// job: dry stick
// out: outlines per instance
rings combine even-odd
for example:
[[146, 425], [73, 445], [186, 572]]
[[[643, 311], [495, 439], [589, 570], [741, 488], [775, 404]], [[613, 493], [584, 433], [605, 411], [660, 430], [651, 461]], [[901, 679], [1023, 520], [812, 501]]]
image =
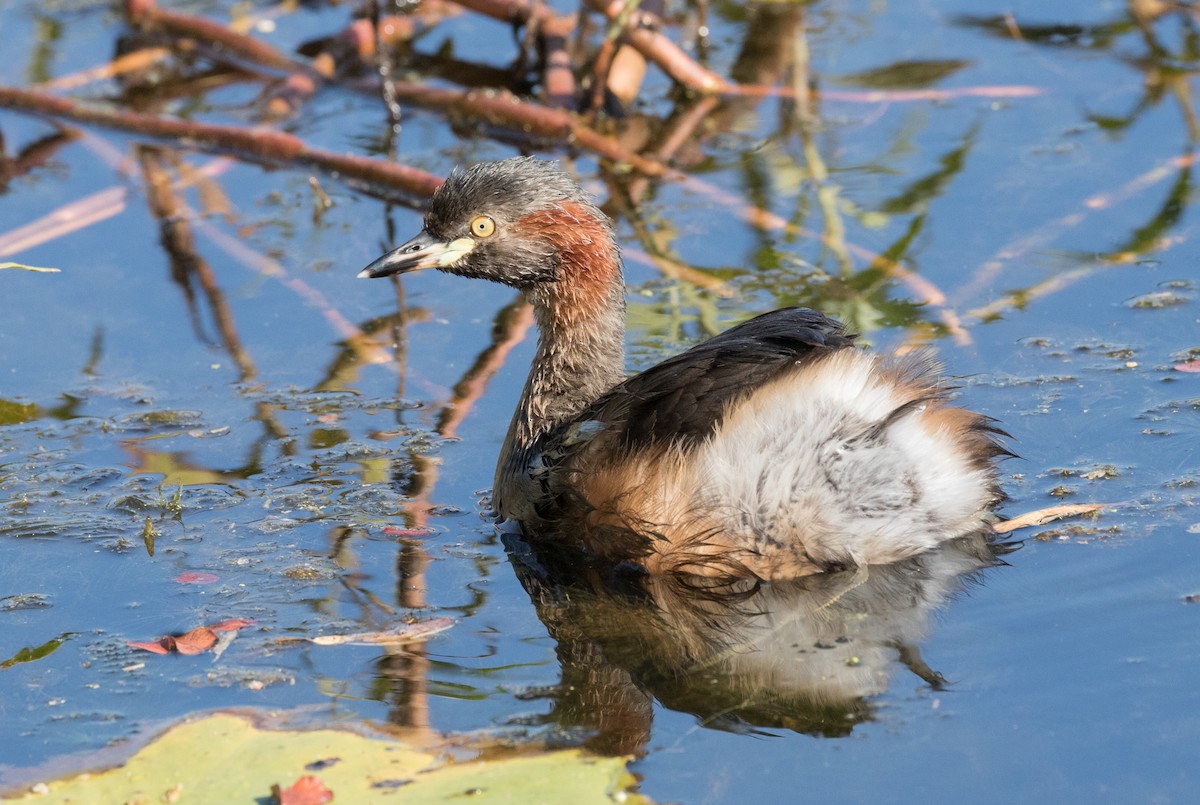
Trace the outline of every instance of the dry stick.
[[658, 178], [679, 178], [680, 174], [658, 161], [627, 150], [616, 141], [589, 128], [578, 116], [561, 109], [553, 109], [520, 99], [508, 91], [484, 90], [461, 91], [430, 88], [420, 84], [396, 83], [397, 96], [418, 104], [443, 109], [456, 110], [499, 126], [566, 143], [613, 161], [624, 164], [641, 173]]
[[[640, 12], [633, 17], [633, 27], [628, 31], [627, 41], [648, 60], [655, 63], [679, 84], [700, 92], [739, 96], [770, 97], [791, 97], [795, 93], [791, 87], [740, 85], [716, 74], [701, 65], [655, 29], [663, 24], [658, 18], [645, 12]], [[1041, 88], [1022, 85], [1002, 85], [945, 89], [860, 91], [846, 90], [823, 91], [818, 94], [824, 99], [857, 103], [879, 103], [925, 101], [943, 101], [960, 97], [1011, 98], [1031, 97], [1044, 93]], [[462, 6], [501, 21], [517, 24], [525, 23], [531, 15], [531, 5], [524, 0], [455, 0]], [[587, 5], [615, 21], [625, 4], [619, 0], [586, 0]], [[538, 16], [551, 17], [553, 12], [546, 11]]]
[[524, 25], [535, 19], [540, 25], [557, 15], [544, 4], [535, 4], [526, 0], [454, 0], [457, 4], [465, 8], [513, 25]]
[[1093, 513], [1105, 508], [1110, 508], [1113, 504], [1099, 504], [1067, 504], [1054, 506], [1029, 512], [1007, 520], [993, 524], [992, 531], [998, 534], [1005, 534], [1023, 528], [1042, 525], [1065, 517]]
[[[235, 54], [243, 59], [268, 68], [285, 71], [289, 74], [283, 85], [275, 89], [267, 105], [268, 115], [279, 117], [293, 113], [303, 100], [315, 93], [320, 83], [334, 76], [339, 57], [338, 53], [321, 53], [310, 63], [292, 57], [267, 44], [234, 29], [201, 17], [159, 9], [149, 0], [126, 0], [126, 8], [131, 24], [157, 28], [177, 37], [186, 37]], [[334, 38], [334, 42], [344, 50], [353, 52], [364, 61], [369, 61], [376, 51], [376, 42], [389, 46], [411, 39], [438, 21], [439, 15], [431, 14], [412, 17], [382, 16], [377, 27], [371, 20], [359, 19]]]
[[541, 9], [546, 6], [545, 0], [533, 0], [529, 19], [524, 28], [524, 32], [518, 54], [513, 66], [514, 74], [527, 72], [532, 62], [530, 55], [541, 36], [542, 21], [550, 17], [542, 15]]
[[[332, 45], [313, 56], [310, 71], [290, 73], [281, 85], [274, 88], [267, 105], [267, 113], [272, 119], [293, 115], [306, 100], [316, 93], [321, 83], [311, 72], [331, 80], [338, 72], [339, 65], [352, 58], [367, 64], [377, 61], [390, 61], [387, 50], [402, 42], [408, 42], [453, 12], [439, 4], [433, 11], [411, 17], [400, 17], [393, 15], [382, 15], [377, 22], [363, 18], [357, 19], [341, 32], [332, 37]], [[398, 119], [394, 97], [389, 96], [391, 68], [379, 70], [383, 79], [385, 102], [394, 121]]]
[[612, 58], [604, 84], [605, 88], [624, 104], [628, 106], [636, 99], [645, 77], [647, 63], [644, 57], [635, 49], [626, 45], [621, 45]]
[[[441, 180], [427, 173], [393, 163], [329, 153], [308, 148], [297, 137], [265, 129], [249, 131], [240, 128], [186, 122], [129, 112], [116, 112], [86, 107], [64, 99], [21, 90], [0, 87], [0, 107], [25, 108], [168, 138], [182, 138], [233, 150], [263, 159], [306, 163], [373, 183], [394, 186], [419, 196], [429, 196]], [[664, 165], [624, 149], [616, 141], [593, 130], [571, 113], [520, 100], [509, 92], [444, 90], [406, 82], [392, 84], [397, 97], [420, 105], [460, 112], [499, 125], [567, 142], [611, 160], [627, 164], [639, 172], [656, 177], [677, 176]], [[261, 54], [266, 64], [296, 63], [261, 43], [254, 47], [247, 47], [238, 52], [250, 59]], [[197, 37], [212, 28], [211, 24], [188, 29]], [[310, 66], [298, 65], [307, 75], [315, 72]]]

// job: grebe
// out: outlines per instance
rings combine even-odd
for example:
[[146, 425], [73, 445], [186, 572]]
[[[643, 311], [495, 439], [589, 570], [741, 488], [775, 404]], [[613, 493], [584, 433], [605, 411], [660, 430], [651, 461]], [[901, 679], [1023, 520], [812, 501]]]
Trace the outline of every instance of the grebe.
[[885, 358], [857, 349], [842, 324], [813, 310], [792, 307], [760, 315], [631, 378], [624, 373], [625, 291], [620, 253], [611, 224], [578, 184], [551, 162], [516, 157], [454, 171], [433, 195], [422, 232], [358, 273], [364, 279], [427, 268], [503, 283], [521, 290], [533, 307], [539, 338], [535, 357], [500, 454], [494, 481], [493, 506], [498, 514], [535, 532], [550, 529], [604, 552], [607, 533], [642, 536], [635, 561], [650, 572], [728, 573], [730, 569], [766, 580], [905, 559], [948, 540], [985, 528], [990, 511], [1002, 499], [994, 461], [1007, 452], [994, 419], [950, 405], [935, 363], [926, 357]]

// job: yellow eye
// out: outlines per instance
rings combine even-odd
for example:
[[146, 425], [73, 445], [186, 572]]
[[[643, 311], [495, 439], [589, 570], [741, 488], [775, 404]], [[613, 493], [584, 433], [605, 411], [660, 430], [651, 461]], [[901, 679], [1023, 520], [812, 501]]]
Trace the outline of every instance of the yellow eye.
[[482, 215], [474, 218], [471, 222], [470, 227], [472, 234], [478, 237], [485, 238], [489, 237], [494, 233], [496, 226], [494, 220], [488, 216]]

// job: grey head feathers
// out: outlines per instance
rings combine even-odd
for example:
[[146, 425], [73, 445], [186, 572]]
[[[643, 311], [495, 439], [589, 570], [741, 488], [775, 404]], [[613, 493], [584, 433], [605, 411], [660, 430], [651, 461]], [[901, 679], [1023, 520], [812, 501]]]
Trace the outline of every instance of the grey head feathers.
[[573, 210], [593, 216], [607, 228], [607, 219], [578, 184], [555, 163], [528, 157], [517, 157], [454, 170], [433, 196], [425, 220], [425, 230], [440, 240], [449, 241], [471, 235], [471, 223], [478, 216], [487, 216], [495, 222], [495, 233], [479, 243], [468, 259], [443, 270], [464, 276], [488, 279], [523, 289], [558, 280], [558, 256], [551, 232], [543, 228], [537, 237], [529, 228], [515, 230], [514, 225], [534, 213], [553, 210], [568, 203]]
[[498, 224], [511, 223], [529, 213], [571, 202], [591, 205], [591, 201], [579, 185], [553, 162], [527, 157], [516, 157], [500, 161], [477, 164], [466, 169], [455, 168], [432, 198], [425, 224], [430, 233], [441, 237], [456, 236], [455, 228], [466, 225], [474, 215], [485, 214], [494, 218]]

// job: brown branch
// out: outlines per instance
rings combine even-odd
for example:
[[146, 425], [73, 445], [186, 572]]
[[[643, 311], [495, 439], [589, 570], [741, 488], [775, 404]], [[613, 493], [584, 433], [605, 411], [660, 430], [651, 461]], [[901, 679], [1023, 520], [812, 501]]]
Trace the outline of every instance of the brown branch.
[[130, 23], [140, 28], [157, 29], [172, 35], [190, 37], [213, 45], [263, 66], [289, 72], [305, 72], [322, 78], [309, 64], [287, 57], [275, 48], [249, 36], [239, 33], [220, 23], [204, 18], [158, 8], [153, 0], [125, 0], [125, 12]]
[[[521, 100], [509, 92], [470, 91], [466, 92], [442, 91], [433, 90], [437, 93], [444, 93], [443, 98], [449, 105], [495, 124], [528, 132], [550, 139], [571, 144], [617, 162], [625, 163], [640, 173], [656, 177], [676, 177], [676, 173], [656, 160], [639, 155], [624, 148], [615, 140], [599, 133], [585, 125], [577, 116], [560, 109], [552, 109]], [[432, 99], [429, 91], [421, 86], [419, 94]]]
[[232, 151], [263, 162], [305, 164], [347, 177], [378, 185], [393, 187], [416, 196], [429, 197], [441, 182], [441, 178], [422, 170], [399, 164], [350, 155], [337, 154], [309, 147], [299, 137], [265, 128], [245, 128], [188, 121], [104, 108], [27, 90], [0, 87], [0, 107], [34, 112], [72, 119], [177, 142], [199, 150]]
[[543, 66], [544, 76], [543, 80], [546, 105], [552, 108], [573, 109], [576, 104], [577, 89], [570, 59], [566, 47], [574, 26], [572, 19], [553, 18], [546, 21], [542, 27]]
[[[699, 92], [720, 92], [728, 85], [727, 81], [696, 62], [657, 29], [663, 24], [656, 16], [639, 10], [632, 15], [630, 28], [626, 33], [626, 40], [648, 60], [653, 62], [677, 82]], [[526, 24], [535, 14], [540, 25], [555, 17], [552, 11], [543, 7], [536, 9], [527, 0], [455, 0], [462, 6], [498, 20], [512, 24]], [[625, 4], [619, 0], [587, 0], [587, 5], [604, 15], [611, 21], [617, 21], [623, 12]]]
[[539, 25], [545, 23], [556, 16], [553, 11], [543, 4], [536, 5], [526, 0], [454, 0], [457, 4], [463, 7], [500, 21], [515, 25], [523, 25], [535, 18]]
[[[703, 93], [722, 93], [730, 86], [730, 82], [699, 64], [668, 38], [658, 30], [663, 22], [657, 17], [644, 11], [635, 11], [631, 17], [631, 25], [625, 33], [625, 40], [648, 60], [660, 67], [677, 83]], [[611, 22], [619, 20], [625, 11], [625, 3], [620, 0], [586, 0], [588, 6], [601, 13]]]
[[619, 100], [627, 106], [635, 100], [641, 88], [646, 72], [646, 61], [643, 55], [634, 48], [627, 46], [620, 46], [611, 60], [603, 86]]
[[[419, 196], [429, 196], [441, 181], [426, 172], [389, 162], [336, 154], [309, 148], [298, 137], [271, 130], [242, 128], [177, 120], [130, 112], [107, 110], [36, 92], [0, 87], [0, 107], [18, 108], [76, 119], [168, 139], [183, 140], [195, 146], [230, 150], [263, 160], [309, 164], [370, 183], [391, 186]], [[392, 84], [396, 97], [423, 106], [459, 112], [499, 126], [574, 145], [614, 161], [624, 163], [643, 174], [656, 177], [676, 176], [665, 165], [622, 148], [618, 142], [597, 132], [569, 112], [525, 101], [506, 91], [436, 89], [416, 83], [398, 82]], [[248, 58], [261, 58], [264, 65], [295, 64], [310, 80], [321, 73], [283, 56], [269, 46], [258, 43], [239, 52]], [[190, 28], [193, 37], [205, 35], [214, 28], [226, 30], [211, 23]], [[127, 0], [132, 5], [149, 0]]]

